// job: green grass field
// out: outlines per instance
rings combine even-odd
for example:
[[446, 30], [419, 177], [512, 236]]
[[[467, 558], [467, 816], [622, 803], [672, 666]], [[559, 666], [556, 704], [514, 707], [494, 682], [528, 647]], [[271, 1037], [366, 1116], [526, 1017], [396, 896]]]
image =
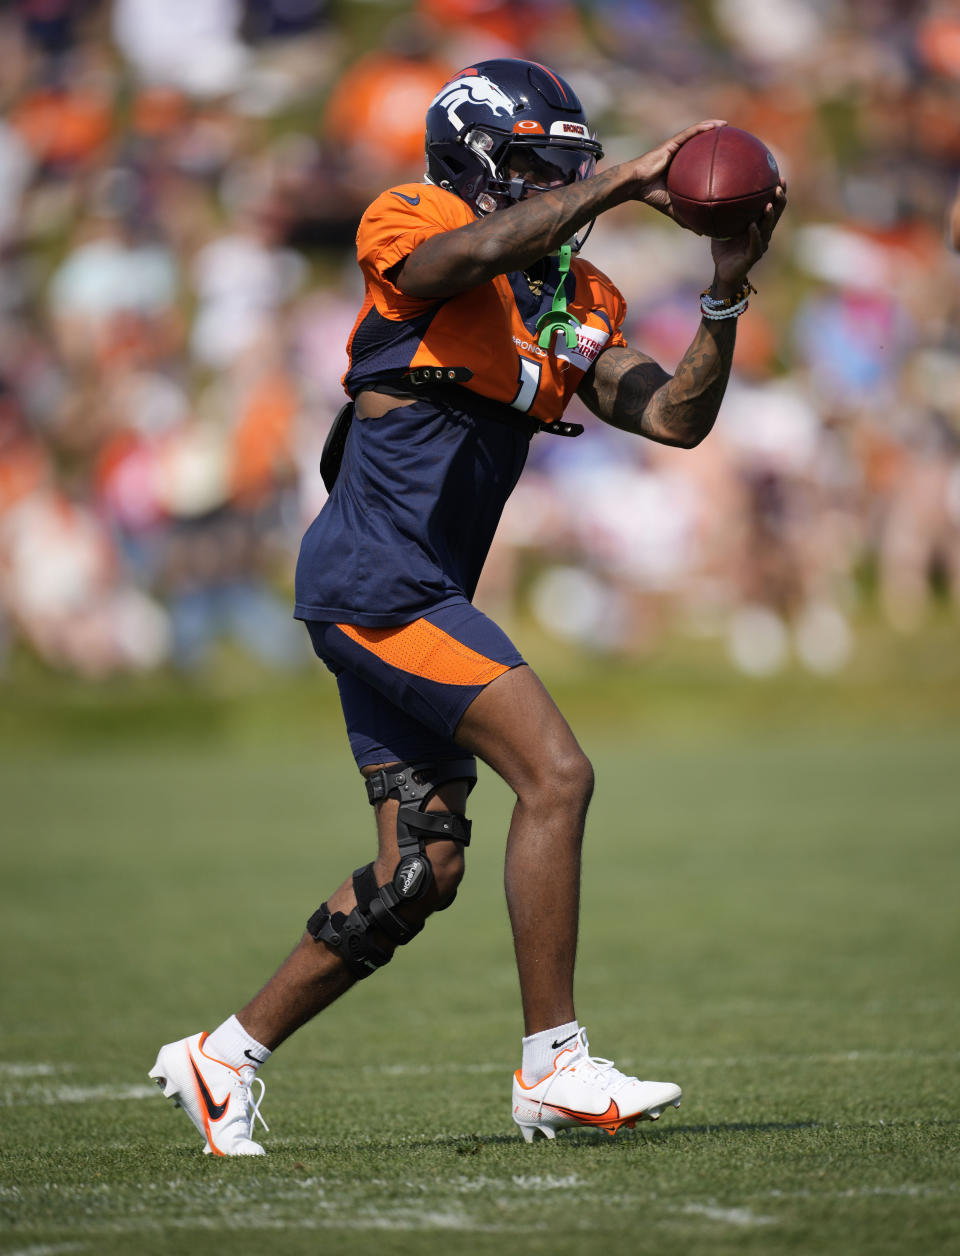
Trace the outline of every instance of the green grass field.
[[391, 965], [290, 1041], [264, 1071], [267, 1159], [211, 1162], [184, 1116], [162, 1100], [145, 1075], [161, 1042], [214, 1025], [247, 998], [298, 936], [303, 921], [340, 876], [369, 857], [371, 817], [330, 709], [332, 688], [321, 675], [233, 698], [188, 691], [96, 691], [44, 681], [0, 689], [0, 817], [4, 830], [0, 914], [2, 968], [0, 1252], [34, 1256], [228, 1252], [511, 1253], [942, 1253], [960, 1251], [960, 1011], [957, 1004], [960, 726], [957, 667], [943, 652], [940, 671], [919, 655], [914, 670], [816, 685], [793, 678], [752, 688], [708, 671], [585, 672], [559, 688], [599, 774], [586, 855], [578, 1009], [595, 1051], [642, 1075], [677, 1079], [686, 1091], [680, 1111], [616, 1137], [587, 1131], [525, 1146], [510, 1119], [510, 1073], [519, 1061], [519, 1008], [499, 873], [509, 794], [486, 770], [471, 803], [475, 836], [459, 901]]

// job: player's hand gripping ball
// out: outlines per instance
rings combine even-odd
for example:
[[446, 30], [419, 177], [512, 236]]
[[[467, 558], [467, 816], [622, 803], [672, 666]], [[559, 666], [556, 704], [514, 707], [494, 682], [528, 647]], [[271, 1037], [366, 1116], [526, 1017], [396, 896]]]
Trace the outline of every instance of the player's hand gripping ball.
[[762, 216], [767, 204], [772, 204], [780, 179], [777, 163], [772, 154], [756, 136], [731, 125], [699, 133], [682, 145], [672, 160], [667, 172], [667, 187], [676, 218], [685, 226], [702, 235], [722, 239], [739, 235]]

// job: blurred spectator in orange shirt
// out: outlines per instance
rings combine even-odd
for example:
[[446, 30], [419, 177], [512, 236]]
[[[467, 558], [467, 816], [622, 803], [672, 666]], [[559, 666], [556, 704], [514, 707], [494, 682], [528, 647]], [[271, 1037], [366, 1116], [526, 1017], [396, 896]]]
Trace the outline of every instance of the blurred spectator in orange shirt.
[[36, 88], [28, 93], [12, 111], [9, 120], [33, 154], [37, 162], [57, 168], [73, 168], [93, 164], [104, 149], [111, 133], [110, 102], [96, 90], [54, 82]]
[[330, 97], [323, 120], [324, 133], [339, 162], [344, 190], [360, 209], [389, 184], [422, 179], [425, 165], [423, 142], [423, 118], [431, 99], [456, 68], [437, 55], [428, 26], [417, 23], [404, 23], [396, 28], [393, 38], [384, 48], [362, 57], [342, 75]]

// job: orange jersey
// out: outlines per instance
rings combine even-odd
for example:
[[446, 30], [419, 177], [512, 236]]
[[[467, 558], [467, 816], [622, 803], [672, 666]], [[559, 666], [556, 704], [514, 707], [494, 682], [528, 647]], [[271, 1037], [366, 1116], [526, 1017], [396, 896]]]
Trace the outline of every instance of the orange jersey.
[[357, 235], [358, 260], [365, 279], [365, 299], [348, 342], [350, 365], [343, 384], [351, 396], [380, 382], [400, 383], [409, 369], [434, 366], [467, 368], [473, 374], [463, 387], [547, 423], [559, 420], [583, 377], [604, 347], [626, 344], [620, 329], [627, 309], [622, 295], [605, 275], [580, 257], [574, 257], [566, 284], [567, 308], [580, 322], [576, 346], [568, 349], [562, 335], [555, 335], [548, 349], [537, 343], [536, 321], [550, 309], [560, 273], [556, 258], [551, 258], [541, 290], [533, 291], [526, 275], [520, 272], [499, 275], [477, 287], [441, 301], [405, 296], [389, 277], [392, 269], [430, 236], [478, 221], [473, 211], [459, 196], [431, 184], [404, 184], [382, 193], [364, 213]]

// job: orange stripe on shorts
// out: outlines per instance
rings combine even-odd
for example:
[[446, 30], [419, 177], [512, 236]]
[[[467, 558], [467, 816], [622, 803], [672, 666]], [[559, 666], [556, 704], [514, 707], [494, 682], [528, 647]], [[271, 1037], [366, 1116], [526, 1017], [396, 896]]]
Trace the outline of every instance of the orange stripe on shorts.
[[370, 628], [341, 623], [336, 626], [354, 641], [397, 669], [440, 683], [460, 685], [484, 685], [510, 670], [509, 666], [494, 661], [468, 647], [423, 618], [398, 627]]

